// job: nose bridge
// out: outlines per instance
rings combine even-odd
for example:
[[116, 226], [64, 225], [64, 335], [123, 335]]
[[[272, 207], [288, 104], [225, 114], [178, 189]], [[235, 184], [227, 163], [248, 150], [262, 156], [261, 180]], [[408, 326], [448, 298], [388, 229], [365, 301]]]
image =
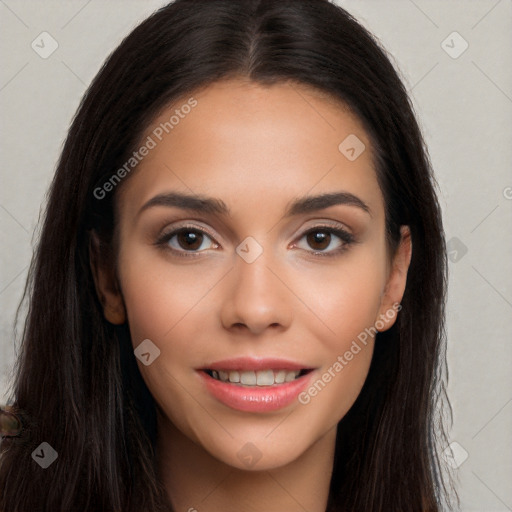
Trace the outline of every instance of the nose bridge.
[[234, 271], [237, 281], [236, 287], [241, 296], [245, 296], [254, 298], [267, 296], [267, 299], [277, 291], [272, 292], [277, 283], [275, 277], [270, 271], [268, 267], [272, 265], [271, 258], [269, 256], [269, 251], [267, 251], [254, 261], [249, 263], [240, 258], [236, 263]]
[[223, 301], [222, 314], [222, 322], [226, 328], [240, 327], [244, 326], [254, 333], [260, 333], [269, 326], [287, 328], [290, 324], [292, 315], [290, 297], [286, 296], [287, 291], [283, 284], [275, 275], [276, 271], [269, 268], [277, 267], [271, 250], [262, 252], [254, 261], [244, 259], [243, 255], [236, 257], [227, 294]]

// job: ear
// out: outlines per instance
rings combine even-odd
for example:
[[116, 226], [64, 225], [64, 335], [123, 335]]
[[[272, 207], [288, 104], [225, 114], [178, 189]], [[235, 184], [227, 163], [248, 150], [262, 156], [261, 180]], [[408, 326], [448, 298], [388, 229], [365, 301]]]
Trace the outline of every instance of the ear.
[[398, 311], [401, 309], [400, 303], [405, 291], [407, 276], [412, 254], [412, 244], [409, 226], [401, 226], [400, 232], [401, 238], [398, 246], [392, 260], [391, 269], [384, 291], [381, 298], [381, 304], [379, 310], [379, 314], [375, 324], [379, 326], [378, 331], [385, 331], [392, 327], [396, 320]]
[[93, 230], [90, 234], [89, 245], [89, 259], [98, 298], [103, 307], [103, 310], [106, 320], [115, 325], [120, 325], [126, 322], [126, 312], [121, 292], [115, 272], [115, 267], [110, 256], [110, 251], [101, 251], [101, 243], [96, 233]]

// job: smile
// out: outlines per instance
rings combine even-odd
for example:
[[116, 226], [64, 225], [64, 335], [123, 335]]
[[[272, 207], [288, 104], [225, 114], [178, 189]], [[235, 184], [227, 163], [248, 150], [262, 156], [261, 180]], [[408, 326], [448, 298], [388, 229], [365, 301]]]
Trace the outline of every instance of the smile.
[[315, 370], [303, 364], [279, 359], [264, 359], [248, 357], [219, 361], [197, 369], [207, 393], [212, 398], [231, 409], [244, 412], [261, 413], [266, 413], [283, 409], [298, 401], [298, 395], [309, 385]]
[[278, 370], [266, 369], [268, 370], [251, 371], [205, 370], [211, 377], [222, 382], [227, 382], [241, 386], [260, 387], [264, 387], [282, 384], [294, 381], [298, 377], [306, 374], [310, 370], [288, 370], [282, 369]]

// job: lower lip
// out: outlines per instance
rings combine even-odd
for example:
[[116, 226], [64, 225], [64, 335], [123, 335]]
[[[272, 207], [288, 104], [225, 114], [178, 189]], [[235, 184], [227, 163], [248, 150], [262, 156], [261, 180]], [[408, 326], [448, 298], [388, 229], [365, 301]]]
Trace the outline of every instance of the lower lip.
[[270, 412], [285, 408], [296, 400], [298, 396], [307, 386], [313, 372], [310, 372], [288, 383], [262, 387], [251, 387], [223, 382], [213, 378], [204, 371], [198, 371], [204, 382], [208, 391], [219, 401], [225, 405], [233, 409], [246, 412]]

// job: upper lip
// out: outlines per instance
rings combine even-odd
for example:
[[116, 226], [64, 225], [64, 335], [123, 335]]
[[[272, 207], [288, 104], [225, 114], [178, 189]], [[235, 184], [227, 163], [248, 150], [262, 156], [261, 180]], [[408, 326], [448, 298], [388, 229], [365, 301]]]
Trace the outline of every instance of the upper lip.
[[271, 369], [278, 370], [288, 370], [292, 371], [297, 370], [311, 369], [313, 368], [309, 365], [289, 360], [278, 358], [266, 358], [244, 357], [237, 357], [213, 362], [198, 369], [201, 370], [208, 370], [251, 371], [255, 371]]

